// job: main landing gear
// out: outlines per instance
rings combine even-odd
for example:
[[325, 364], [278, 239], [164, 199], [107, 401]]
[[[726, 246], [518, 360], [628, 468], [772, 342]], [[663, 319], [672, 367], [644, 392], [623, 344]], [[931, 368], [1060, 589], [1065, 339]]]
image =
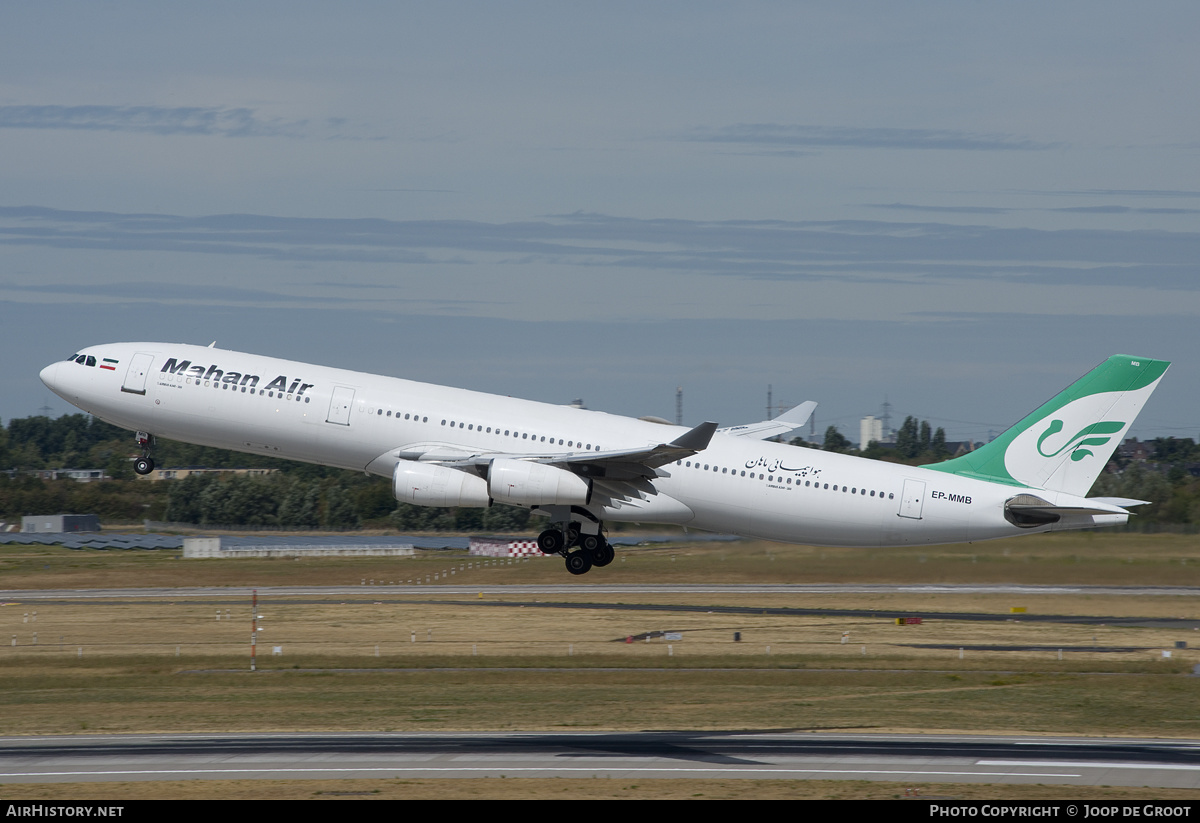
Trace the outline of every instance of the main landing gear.
[[560, 528], [552, 527], [542, 532], [537, 539], [539, 550], [544, 554], [559, 554], [564, 557], [567, 570], [574, 575], [586, 574], [593, 566], [599, 567], [608, 566], [615, 557], [615, 551], [601, 533], [593, 534], [581, 534], [579, 522], [572, 522], [567, 525], [565, 534]]
[[146, 475], [153, 471], [156, 465], [154, 460], [151, 456], [151, 452], [155, 443], [153, 435], [146, 432], [136, 432], [136, 442], [143, 452], [142, 456], [134, 461], [134, 471], [139, 475]]

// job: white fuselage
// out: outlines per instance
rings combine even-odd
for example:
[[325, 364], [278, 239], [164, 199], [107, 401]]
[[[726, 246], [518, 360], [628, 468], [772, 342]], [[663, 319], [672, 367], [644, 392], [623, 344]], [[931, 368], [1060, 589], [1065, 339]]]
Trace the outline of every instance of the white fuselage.
[[[397, 461], [419, 455], [423, 461], [473, 455], [548, 455], [649, 447], [678, 438], [687, 429], [608, 414], [219, 349], [178, 344], [126, 343], [91, 347], [80, 352], [98, 358], [99, 368], [66, 361], [47, 366], [41, 377], [58, 395], [107, 423], [169, 439], [392, 476]], [[1066, 517], [1052, 527], [1019, 528], [1004, 519], [1004, 502], [1020, 490], [1011, 486], [923, 469], [718, 433], [703, 452], [660, 468], [651, 493], [630, 503], [592, 508], [599, 519], [686, 524], [702, 529], [789, 542], [837, 546], [877, 546], [965, 542], [1054, 529], [1080, 528], [1125, 522], [1121, 515]]]

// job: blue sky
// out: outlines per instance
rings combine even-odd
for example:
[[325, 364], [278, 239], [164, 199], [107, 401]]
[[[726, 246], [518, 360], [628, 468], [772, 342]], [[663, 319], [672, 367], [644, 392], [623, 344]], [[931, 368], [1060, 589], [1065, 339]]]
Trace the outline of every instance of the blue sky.
[[763, 417], [768, 383], [777, 402], [819, 401], [817, 430], [834, 423], [856, 440], [858, 419], [889, 399], [896, 415], [928, 418], [958, 440], [999, 431], [1112, 352], [1175, 360], [1134, 433], [1200, 437], [1200, 271], [1200, 112], [1193, 106], [1200, 12], [1192, 3], [814, 3], [506, 4], [282, 3], [175, 5], [111, 2], [7, 5], [0, 33], [0, 248], [0, 419], [70, 410], [35, 379], [42, 365], [95, 342], [140, 339], [205, 343], [557, 402], [582, 397], [593, 409], [674, 417], [674, 387], [684, 386], [686, 421], [748, 422]]

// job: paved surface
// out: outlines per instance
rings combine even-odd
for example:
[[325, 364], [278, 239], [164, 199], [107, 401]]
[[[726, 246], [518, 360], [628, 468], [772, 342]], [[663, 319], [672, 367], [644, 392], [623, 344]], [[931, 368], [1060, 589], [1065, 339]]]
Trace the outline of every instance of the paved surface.
[[[1149, 617], [1100, 615], [1011, 614], [992, 612], [953, 612], [922, 610], [855, 609], [822, 607], [783, 607], [629, 603], [613, 603], [602, 596], [638, 594], [782, 594], [796, 597], [796, 603], [806, 603], [802, 595], [867, 592], [926, 593], [1092, 594], [1185, 596], [1196, 597], [1200, 590], [1183, 587], [1151, 587], [971, 586], [741, 585], [530, 585], [466, 586], [436, 583], [417, 586], [393, 586], [265, 587], [257, 589], [260, 603], [306, 605], [330, 601], [414, 604], [428, 602], [451, 603], [474, 608], [588, 609], [678, 613], [691, 612], [785, 616], [830, 616], [887, 619], [917, 617], [925, 619], [988, 622], [1012, 621], [1200, 630], [1200, 618]], [[0, 604], [38, 603], [47, 605], [86, 602], [93, 606], [118, 605], [133, 599], [165, 599], [220, 606], [245, 605], [253, 589], [246, 587], [174, 588], [0, 591]], [[540, 599], [563, 595], [598, 597], [597, 601]], [[466, 598], [448, 601], [446, 595]]]
[[[419, 585], [279, 586], [257, 588], [259, 596], [365, 596], [426, 594], [462, 594], [474, 596], [479, 592], [496, 595], [524, 594], [535, 595], [562, 594], [697, 594], [703, 593], [798, 594], [843, 594], [866, 593], [1066, 595], [1153, 596], [1200, 597], [1200, 587], [1168, 586], [1090, 586], [983, 584], [745, 584], [713, 585], [709, 584], [615, 585], [596, 584], [570, 579], [561, 584], [539, 585], [462, 585], [443, 582]], [[219, 587], [9, 590], [0, 590], [0, 600], [51, 600], [113, 598], [210, 598], [216, 596], [243, 598], [251, 596], [252, 587]], [[456, 561], [449, 566], [469, 561]]]
[[152, 735], [0, 738], [0, 783], [221, 779], [325, 779], [379, 777], [495, 777], [839, 779], [968, 783], [1021, 783], [1200, 788], [1200, 741], [1132, 740], [968, 736], [834, 735], [799, 733], [646, 732], [642, 733], [539, 733]]

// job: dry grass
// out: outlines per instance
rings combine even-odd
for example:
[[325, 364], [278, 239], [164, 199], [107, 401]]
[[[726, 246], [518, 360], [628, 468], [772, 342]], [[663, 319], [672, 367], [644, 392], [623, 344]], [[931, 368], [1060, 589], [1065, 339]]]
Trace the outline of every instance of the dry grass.
[[[749, 541], [730, 543], [688, 543], [620, 549], [613, 565], [575, 579], [565, 574], [560, 558], [540, 558], [528, 563], [484, 567], [451, 579], [455, 584], [572, 583], [585, 591], [591, 583], [990, 583], [1200, 586], [1200, 535], [1166, 535], [1067, 533], [971, 544], [920, 548], [832, 549]], [[6, 589], [99, 588], [137, 586], [358, 585], [363, 579], [386, 583], [403, 583], [443, 571], [468, 561], [464, 552], [422, 552], [415, 558], [326, 558], [181, 561], [178, 552], [67, 550], [58, 548], [6, 547], [0, 551], [0, 569]]]
[[[348, 599], [261, 598], [258, 673], [247, 672], [250, 604], [240, 597], [33, 604], [15, 595], [0, 610], [0, 734], [163, 731], [796, 729], [1200, 737], [1200, 712], [1188, 672], [1200, 659], [1197, 649], [1174, 650], [1176, 640], [1200, 647], [1200, 636], [1186, 629], [1039, 622], [1016, 615], [1001, 621], [940, 619], [935, 612], [1060, 614], [1200, 620], [1196, 598], [1135, 595], [743, 594], [713, 593], [600, 596], [590, 583], [887, 582], [987, 582], [1200, 586], [1200, 541], [1197, 537], [1075, 534], [967, 546], [895, 551], [833, 550], [759, 543], [625, 549], [611, 567], [571, 579], [554, 559], [458, 570], [473, 560], [443, 552], [406, 560], [386, 558], [224, 561], [182, 561], [165, 552], [84, 552], [24, 548], [0, 552], [4, 586], [11, 589], [171, 586], [379, 584], [429, 577], [457, 584], [569, 583], [578, 589], [540, 604], [521, 594], [468, 597], [441, 592], [435, 583], [407, 596], [367, 586]], [[894, 783], [826, 781], [509, 780], [239, 781], [5, 786], [5, 797], [30, 799], [176, 797], [340, 798], [695, 797], [889, 798], [904, 794]], [[1145, 798], [1138, 790], [926, 785], [924, 794], [961, 798]], [[763, 613], [775, 608], [883, 610], [927, 614], [922, 626], [901, 626], [879, 616]], [[681, 631], [681, 640], [621, 643], [629, 634]], [[957, 652], [959, 646], [1044, 646], [1044, 650]], [[1154, 790], [1154, 798], [1194, 798], [1196, 794]], [[1133, 648], [1126, 652], [1069, 651], [1090, 646]], [[729, 615], [717, 606], [759, 611]]]
[[[0, 623], [20, 644], [0, 647], [0, 733], [300, 730], [762, 728], [921, 730], [1200, 736], [1200, 714], [1190, 696], [1191, 680], [1179, 676], [1200, 659], [1194, 648], [1160, 656], [1181, 633], [1168, 629], [999, 621], [930, 620], [919, 626], [898, 626], [888, 619], [570, 607], [546, 608], [491, 599], [432, 599], [421, 596], [311, 603], [298, 599], [260, 599], [259, 672], [249, 674], [249, 602], [236, 601], [228, 608], [183, 599], [37, 605], [37, 614], [18, 602], [0, 609]], [[647, 632], [678, 631], [683, 639], [622, 642], [622, 638]], [[958, 651], [959, 646], [984, 645], [1046, 647], [1024, 651]], [[1133, 652], [1069, 651], [1072, 646], [1134, 647]], [[1132, 599], [1113, 596], [1094, 601], [1100, 609]], [[917, 644], [945, 644], [949, 649], [916, 648]]]

